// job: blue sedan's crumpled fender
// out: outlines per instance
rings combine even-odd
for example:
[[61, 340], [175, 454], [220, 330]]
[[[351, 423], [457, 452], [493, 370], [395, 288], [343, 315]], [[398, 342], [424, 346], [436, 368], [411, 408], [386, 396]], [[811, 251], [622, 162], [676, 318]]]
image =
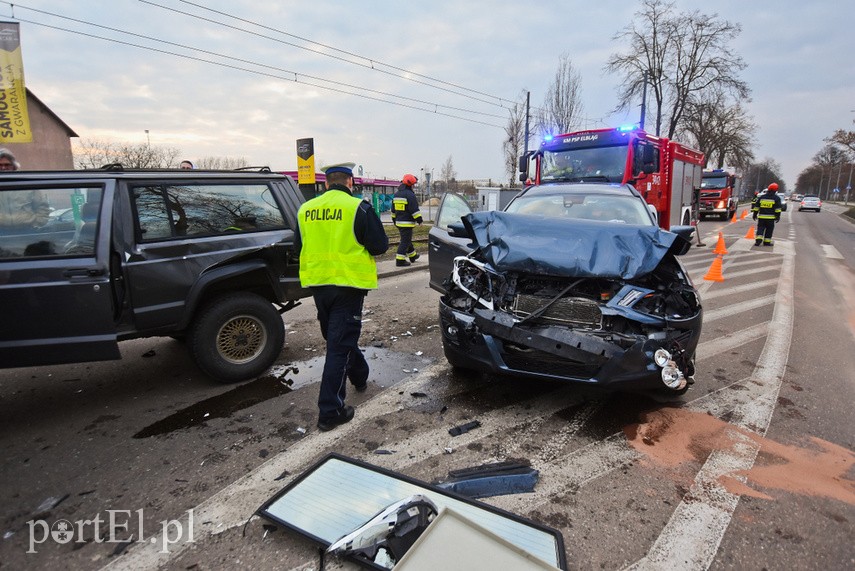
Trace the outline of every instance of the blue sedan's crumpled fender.
[[683, 237], [654, 226], [641, 226], [515, 214], [496, 211], [469, 213], [461, 219], [480, 251], [479, 257], [499, 272], [514, 271], [543, 275], [586, 278], [591, 277], [631, 280], [651, 273], [668, 253], [679, 251]]

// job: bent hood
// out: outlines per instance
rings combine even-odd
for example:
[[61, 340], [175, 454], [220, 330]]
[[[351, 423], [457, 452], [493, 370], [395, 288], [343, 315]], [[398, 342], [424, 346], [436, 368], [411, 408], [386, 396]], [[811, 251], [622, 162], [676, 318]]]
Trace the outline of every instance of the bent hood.
[[653, 226], [640, 226], [545, 217], [491, 211], [466, 214], [462, 220], [476, 246], [481, 248], [480, 258], [499, 272], [510, 271], [565, 277], [595, 277], [631, 280], [652, 272], [666, 255], [681, 248], [683, 239], [675, 234]]

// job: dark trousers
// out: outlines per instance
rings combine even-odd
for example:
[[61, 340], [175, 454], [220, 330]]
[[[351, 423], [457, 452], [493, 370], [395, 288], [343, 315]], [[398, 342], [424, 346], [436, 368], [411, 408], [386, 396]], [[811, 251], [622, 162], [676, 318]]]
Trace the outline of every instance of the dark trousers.
[[413, 227], [398, 227], [400, 241], [396, 253], [396, 260], [405, 260], [409, 259], [411, 261], [415, 258], [416, 252], [412, 243]]
[[757, 220], [756, 242], [762, 241], [765, 243], [771, 243], [774, 229], [776, 222], [774, 218], [766, 219], [761, 218]]
[[322, 334], [327, 344], [326, 354], [318, 401], [319, 419], [327, 420], [338, 415], [345, 405], [347, 378], [357, 387], [366, 383], [369, 375], [369, 366], [358, 346], [358, 342], [361, 331], [362, 311], [366, 291], [353, 288], [334, 286], [311, 287], [315, 303]]

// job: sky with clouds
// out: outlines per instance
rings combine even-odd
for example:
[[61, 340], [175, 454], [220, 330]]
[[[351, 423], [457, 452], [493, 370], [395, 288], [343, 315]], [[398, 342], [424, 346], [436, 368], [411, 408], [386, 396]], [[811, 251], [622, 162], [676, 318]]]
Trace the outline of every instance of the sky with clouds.
[[[569, 55], [581, 78], [581, 96], [588, 128], [611, 126], [638, 121], [638, 108], [614, 114], [620, 78], [603, 71], [610, 54], [627, 50], [614, 36], [631, 22], [642, 3], [626, 0], [517, 2], [440, 0], [409, 2], [397, 0], [330, 1], [250, 0], [26, 0], [0, 3], [0, 19], [20, 22], [26, 85], [83, 138], [162, 145], [180, 149], [184, 159], [216, 156], [243, 157], [252, 165], [268, 165], [275, 170], [296, 170], [296, 138], [314, 137], [317, 164], [356, 161], [373, 177], [398, 179], [406, 172], [434, 171], [436, 177], [450, 155], [459, 179], [489, 179], [506, 183], [502, 150], [508, 103], [530, 90], [532, 106], [540, 105], [563, 52]], [[852, 129], [855, 116], [855, 69], [850, 29], [855, 17], [855, 2], [781, 0], [676, 0], [677, 9], [715, 15], [743, 26], [733, 48], [748, 65], [741, 75], [753, 92], [747, 107], [758, 126], [756, 157], [778, 161], [789, 188], [836, 128]]]

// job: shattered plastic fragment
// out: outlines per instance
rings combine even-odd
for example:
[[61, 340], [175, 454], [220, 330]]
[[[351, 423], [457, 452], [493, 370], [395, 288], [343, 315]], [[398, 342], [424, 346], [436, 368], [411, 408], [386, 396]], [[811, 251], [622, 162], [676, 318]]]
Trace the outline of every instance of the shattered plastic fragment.
[[469, 422], [462, 425], [457, 426], [450, 429], [448, 431], [451, 436], [457, 436], [465, 433], [473, 429], [482, 426], [479, 420], [475, 420]]
[[449, 490], [471, 498], [482, 498], [502, 495], [533, 492], [539, 477], [539, 472], [531, 467], [528, 463], [512, 462], [495, 462], [468, 468], [449, 471], [446, 481], [433, 483], [440, 488]]
[[420, 356], [423, 355], [423, 351], [416, 351], [415, 354], [416, 356]]
[[306, 428], [302, 427], [299, 427], [296, 429], [298, 433], [303, 434], [307, 433], [306, 432]]
[[446, 447], [445, 446], [444, 451], [446, 454], [450, 454], [453, 453], [453, 448], [449, 447]]

